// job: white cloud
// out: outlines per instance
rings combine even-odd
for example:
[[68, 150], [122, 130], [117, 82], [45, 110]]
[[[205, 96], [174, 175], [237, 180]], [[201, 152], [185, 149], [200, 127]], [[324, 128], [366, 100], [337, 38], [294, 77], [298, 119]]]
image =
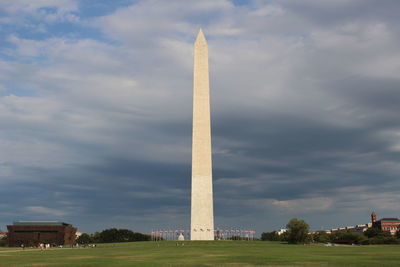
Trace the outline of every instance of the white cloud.
[[[398, 188], [398, 184], [392, 184], [394, 183], [380, 186], [368, 187], [363, 185], [350, 187], [341, 188], [337, 190], [336, 202], [335, 206], [345, 212], [358, 212], [363, 211], [367, 212], [378, 211], [383, 212], [386, 214], [390, 214], [395, 217], [398, 216], [398, 205], [396, 205], [400, 199], [397, 188]], [[384, 190], [382, 193], [382, 189]]]
[[347, 7], [356, 5], [364, 2], [361, 0], [345, 0], [329, 1], [309, 0], [302, 0], [301, 3], [301, 4], [306, 5], [310, 5], [321, 8], [345, 8]]
[[280, 16], [284, 14], [285, 12], [285, 11], [282, 7], [275, 5], [270, 5], [269, 4], [260, 7], [250, 13], [251, 15], [260, 16]]
[[54, 209], [41, 206], [28, 206], [24, 209], [30, 212], [42, 214], [56, 216], [63, 216], [67, 214], [65, 212], [58, 209]]
[[287, 213], [291, 213], [295, 212], [299, 213], [304, 213], [320, 211], [326, 211], [330, 210], [333, 206], [333, 201], [331, 198], [321, 197], [314, 198], [293, 199], [287, 200], [272, 200], [271, 205], [280, 211]]
[[[22, 24], [27, 23], [26, 17], [29, 17], [50, 23], [58, 21], [77, 22], [79, 21], [79, 18], [71, 12], [74, 12], [78, 10], [78, 0], [37, 0], [28, 2], [23, 0], [5, 0], [0, 2], [0, 8], [6, 13], [8, 17], [3, 18], [1, 21], [4, 23], [18, 23]], [[46, 10], [46, 8], [53, 8], [56, 10]]]

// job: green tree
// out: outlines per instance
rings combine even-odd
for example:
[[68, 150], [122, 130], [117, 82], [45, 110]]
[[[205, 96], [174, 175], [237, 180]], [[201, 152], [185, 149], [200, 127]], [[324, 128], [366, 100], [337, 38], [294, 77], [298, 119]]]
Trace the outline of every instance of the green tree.
[[318, 232], [313, 235], [313, 240], [316, 242], [322, 243], [326, 243], [331, 241], [331, 237], [330, 234], [320, 231], [322, 232]]
[[100, 232], [95, 232], [95, 233], [90, 235], [91, 238], [93, 243], [102, 243], [100, 236]]
[[105, 243], [120, 242], [124, 242], [123, 238], [120, 234], [118, 229], [114, 228], [110, 228], [112, 229], [106, 229], [101, 232], [100, 232], [99, 236], [100, 242]]
[[80, 244], [85, 244], [94, 243], [90, 235], [86, 233], [83, 233], [83, 234], [79, 236], [76, 240], [77, 243]]
[[289, 231], [286, 231], [282, 233], [279, 237], [280, 241], [283, 241], [288, 242], [289, 238]]
[[151, 236], [150, 235], [134, 232], [133, 239], [129, 241], [149, 241], [151, 240]]
[[5, 237], [0, 238], [0, 247], [8, 246], [8, 240], [7, 236], [3, 236]]
[[368, 238], [372, 238], [374, 237], [383, 235], [383, 231], [381, 229], [374, 227], [370, 227], [372, 228], [368, 228], [364, 233], [364, 235], [368, 237]]
[[263, 232], [261, 235], [261, 240], [264, 241], [280, 241], [280, 237], [276, 231], [271, 231], [273, 232]]
[[110, 229], [106, 229], [99, 233], [96, 233], [94, 238], [92, 239], [98, 240], [97, 242], [101, 243], [122, 242], [144, 241], [147, 241], [151, 240], [151, 236], [140, 233], [136, 233], [130, 230], [126, 229], [120, 229], [112, 228]]
[[307, 241], [308, 237], [309, 230], [309, 226], [304, 220], [300, 220], [296, 218], [294, 218], [290, 220], [286, 226], [288, 230], [288, 242], [293, 244], [300, 243], [304, 243]]

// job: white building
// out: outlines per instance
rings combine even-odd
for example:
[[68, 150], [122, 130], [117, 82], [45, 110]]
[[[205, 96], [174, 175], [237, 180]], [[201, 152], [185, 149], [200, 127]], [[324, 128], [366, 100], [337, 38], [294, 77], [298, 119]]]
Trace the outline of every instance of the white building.
[[287, 232], [287, 229], [281, 229], [278, 231], [277, 232], [278, 235], [282, 235], [283, 233]]

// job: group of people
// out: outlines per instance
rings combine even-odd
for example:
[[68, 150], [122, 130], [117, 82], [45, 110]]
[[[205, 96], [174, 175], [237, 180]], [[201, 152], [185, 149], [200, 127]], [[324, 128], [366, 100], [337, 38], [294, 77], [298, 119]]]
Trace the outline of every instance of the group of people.
[[[40, 243], [37, 245], [37, 248], [42, 249], [40, 250], [48, 249], [52, 246], [50, 244]], [[21, 247], [24, 251], [25, 247], [25, 244], [21, 244]]]
[[51, 247], [50, 244], [46, 243], [48, 244], [40, 243], [38, 244], [38, 248], [42, 249], [41, 250], [45, 249], [49, 249]]
[[[38, 243], [37, 246], [38, 249], [43, 250], [51, 248], [51, 245], [47, 243]], [[81, 247], [88, 248], [95, 248], [96, 246], [96, 244], [88, 244]], [[73, 247], [79, 248], [81, 246], [78, 244], [74, 244], [76, 245], [71, 245], [71, 249]], [[26, 247], [25, 244], [22, 244], [20, 245], [23, 250], [25, 250]], [[61, 245], [57, 246], [60, 248], [63, 248], [63, 246]], [[32, 246], [29, 248], [33, 248]]]
[[73, 246], [77, 248], [81, 247], [88, 248], [96, 248], [96, 244], [90, 244], [80, 245], [77, 243]]

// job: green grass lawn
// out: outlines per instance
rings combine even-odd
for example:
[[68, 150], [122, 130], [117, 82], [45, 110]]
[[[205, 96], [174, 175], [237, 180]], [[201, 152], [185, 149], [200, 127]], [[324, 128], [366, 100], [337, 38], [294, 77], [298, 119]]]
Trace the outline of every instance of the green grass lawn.
[[400, 266], [400, 246], [391, 245], [369, 246], [344, 246], [326, 247], [322, 245], [293, 245], [281, 244], [276, 242], [244, 241], [184, 242], [185, 246], [176, 246], [177, 242], [171, 241], [161, 242], [143, 242], [108, 244], [102, 244], [95, 248], [54, 249], [41, 251], [37, 249], [27, 249], [23, 251], [19, 248], [0, 249], [0, 266], [161, 266], [274, 266], [284, 265], [289, 266]]

